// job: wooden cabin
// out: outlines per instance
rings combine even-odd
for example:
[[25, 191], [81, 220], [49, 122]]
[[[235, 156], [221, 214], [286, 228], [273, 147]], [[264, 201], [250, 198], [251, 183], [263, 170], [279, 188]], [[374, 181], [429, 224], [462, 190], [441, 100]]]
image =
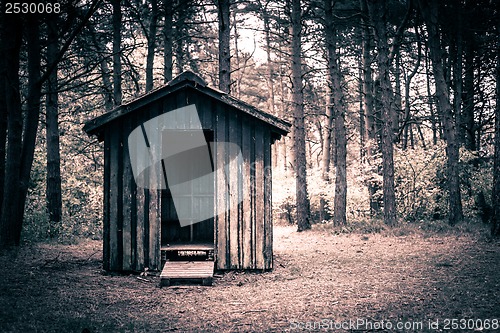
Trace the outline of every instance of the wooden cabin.
[[[271, 145], [289, 132], [290, 124], [211, 87], [200, 76], [188, 71], [179, 75], [167, 84], [86, 123], [83, 129], [91, 136], [96, 135], [99, 141], [104, 141], [104, 182], [103, 265], [105, 270], [126, 271], [160, 270], [169, 250], [187, 250], [212, 251], [216, 269], [222, 270], [237, 269], [269, 270], [273, 265], [272, 235], [271, 164]], [[169, 188], [157, 189], [137, 186], [132, 169], [128, 139], [132, 131], [155, 117], [192, 105], [195, 106], [207, 142], [229, 142], [241, 147], [242, 166], [225, 169], [229, 174], [225, 177], [223, 165], [229, 162], [229, 153], [222, 145], [212, 152], [213, 175], [204, 186], [194, 186], [185, 194], [191, 205], [211, 212], [212, 217], [184, 227], [180, 226]], [[168, 126], [180, 132], [189, 130], [186, 120], [178, 122], [174, 119]], [[226, 192], [228, 188], [233, 189], [229, 196]]]

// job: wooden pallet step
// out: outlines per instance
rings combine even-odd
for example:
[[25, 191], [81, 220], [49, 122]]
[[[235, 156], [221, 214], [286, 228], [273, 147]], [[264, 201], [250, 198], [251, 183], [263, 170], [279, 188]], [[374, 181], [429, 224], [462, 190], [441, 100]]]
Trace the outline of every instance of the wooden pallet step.
[[211, 285], [212, 283], [214, 268], [214, 261], [167, 261], [164, 266], [160, 278], [160, 286], [169, 286], [172, 280], [201, 280], [204, 285]]

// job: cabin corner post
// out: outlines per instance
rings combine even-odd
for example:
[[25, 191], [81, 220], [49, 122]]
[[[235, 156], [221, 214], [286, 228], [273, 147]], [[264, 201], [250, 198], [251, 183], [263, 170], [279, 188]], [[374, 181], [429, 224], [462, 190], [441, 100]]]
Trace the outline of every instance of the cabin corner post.
[[272, 181], [271, 140], [271, 134], [268, 129], [264, 134], [264, 243], [264, 269], [269, 270], [273, 268], [273, 232], [272, 209]]
[[109, 128], [109, 140], [110, 144], [109, 163], [109, 228], [109, 270], [114, 271], [121, 271], [123, 268], [123, 245], [122, 241], [123, 233], [122, 225], [123, 221], [123, 167], [122, 163], [123, 149], [119, 128], [115, 126]]

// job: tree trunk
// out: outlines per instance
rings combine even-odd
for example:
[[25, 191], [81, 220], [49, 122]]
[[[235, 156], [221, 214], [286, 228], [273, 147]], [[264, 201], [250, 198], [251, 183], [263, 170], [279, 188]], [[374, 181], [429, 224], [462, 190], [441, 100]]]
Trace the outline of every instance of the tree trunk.
[[113, 89], [114, 105], [117, 106], [122, 104], [122, 98], [121, 75], [122, 77], [121, 68], [121, 33], [122, 17], [120, 0], [112, 0], [113, 12], [112, 16], [113, 36]]
[[[492, 226], [491, 232], [493, 236], [500, 237], [500, 163], [500, 78], [500, 21], [497, 21], [496, 33], [497, 35], [497, 45], [496, 82], [496, 95], [495, 118], [495, 130], [494, 153], [493, 185], [492, 198], [493, 207]], [[499, 9], [500, 5], [496, 8]]]
[[239, 38], [237, 17], [236, 15], [236, 11], [234, 11], [229, 14], [232, 15], [232, 19], [230, 19], [232, 26], [229, 31], [233, 30], [234, 38], [233, 37], [234, 43], [234, 53], [233, 51], [234, 56], [233, 65], [235, 66], [233, 69], [236, 74], [232, 87], [231, 95], [239, 99], [241, 98], [241, 84], [245, 70], [245, 66], [241, 67], [240, 51], [238, 42]]
[[[474, 109], [474, 49], [468, 45], [465, 51], [465, 60], [464, 83], [464, 105], [462, 118], [463, 122], [462, 127], [464, 128], [465, 136], [465, 147], [470, 150], [475, 150], [476, 148], [475, 128]], [[464, 130], [458, 129], [462, 132]]]
[[4, 33], [2, 37], [3, 65], [1, 72], [6, 84], [3, 93], [5, 98], [8, 115], [7, 129], [8, 133], [7, 142], [8, 140], [5, 168], [5, 178], [2, 208], [0, 220], [0, 248], [4, 248], [16, 245], [19, 245], [22, 222], [16, 218], [16, 208], [19, 201], [20, 173], [21, 162], [19, 156], [22, 146], [22, 115], [20, 93], [19, 71], [20, 59], [20, 49], [22, 41], [22, 24], [19, 15], [4, 15], [3, 28]]
[[173, 30], [173, 0], [164, 0], [165, 19], [164, 24], [163, 30], [164, 50], [164, 84], [172, 80], [173, 72], [173, 63], [172, 59], [173, 45], [173, 40], [172, 36]]
[[402, 111], [402, 101], [401, 78], [401, 56], [398, 52], [393, 59], [395, 64], [394, 69], [394, 77], [395, 77], [393, 98], [394, 110], [392, 113], [392, 117], [394, 138], [395, 142], [399, 142], [400, 138], [399, 134], [400, 130], [400, 121], [402, 117], [401, 115]]
[[154, 83], [153, 71], [154, 67], [154, 60], [156, 44], [157, 21], [158, 15], [158, 7], [157, 0], [151, 0], [151, 12], [148, 33], [147, 40], [148, 42], [146, 62], [146, 92], [147, 92], [153, 89]]
[[335, 113], [334, 117], [335, 129], [336, 157], [336, 173], [335, 188], [334, 211], [334, 225], [346, 225], [347, 185], [346, 173], [347, 143], [345, 119], [346, 108], [344, 102], [344, 96], [341, 83], [342, 79], [340, 67], [340, 60], [337, 54], [337, 32], [334, 24], [333, 5], [332, 0], [324, 0], [325, 12], [325, 35], [328, 58], [328, 68], [330, 80], [331, 98], [333, 102], [332, 106]]
[[311, 228], [310, 219], [310, 205], [307, 188], [307, 168], [305, 138], [304, 101], [302, 79], [301, 46], [301, 0], [292, 0], [292, 10], [291, 14], [292, 32], [292, 76], [293, 94], [292, 96], [294, 115], [293, 123], [295, 164], [296, 180], [296, 204], [298, 231], [306, 230]]
[[41, 51], [39, 25], [39, 21], [36, 16], [28, 16], [26, 20], [26, 40], [28, 55], [28, 84], [27, 107], [27, 113], [24, 120], [21, 158], [19, 200], [17, 204], [17, 212], [15, 218], [19, 221], [19, 225], [17, 237], [20, 241], [23, 220], [24, 216], [24, 210], [28, 189], [33, 161], [39, 122], [40, 111], [41, 89], [42, 85], [41, 80]]
[[453, 86], [454, 84], [453, 106], [455, 117], [455, 122], [457, 137], [457, 142], [460, 146], [465, 140], [463, 133], [465, 132], [462, 129], [463, 125], [462, 116], [462, 106], [463, 84], [463, 49], [462, 26], [462, 21], [461, 6], [458, 2], [457, 7], [456, 18], [457, 26], [457, 30], [453, 40], [451, 48], [455, 54], [453, 58]]
[[390, 66], [389, 53], [389, 49], [387, 41], [386, 20], [386, 6], [385, 2], [368, 0], [368, 8], [375, 32], [375, 38], [377, 42], [377, 49], [378, 53], [377, 60], [379, 81], [380, 81], [381, 100], [382, 134], [381, 140], [382, 160], [383, 182], [384, 224], [391, 226], [396, 225], [396, 205], [395, 200], [394, 177], [393, 145], [394, 139], [393, 124], [394, 104], [392, 100], [393, 96], [389, 73]]
[[326, 123], [324, 127], [324, 131], [322, 148], [322, 178], [325, 182], [330, 180], [329, 173], [330, 172], [332, 137], [334, 124], [333, 105], [334, 103], [332, 93], [329, 93], [326, 99], [328, 103], [326, 110]]
[[261, 9], [265, 33], [265, 44], [267, 67], [267, 74], [268, 98], [268, 110], [271, 114], [275, 115], [275, 99], [274, 84], [273, 80], [274, 74], [273, 66], [271, 56], [271, 31], [269, 13], [267, 9], [268, 1], [265, 6]]
[[[410, 96], [410, 92], [411, 82], [414, 77], [417, 73], [420, 66], [421, 58], [421, 47], [419, 30], [418, 25], [415, 25], [415, 32], [417, 39], [417, 61], [413, 70], [406, 76], [405, 74], [405, 110], [403, 136], [403, 149], [407, 149], [408, 141], [408, 133], [412, 126], [411, 119]], [[411, 146], [413, 149], [413, 141]]]
[[5, 178], [5, 164], [7, 138], [7, 128], [8, 112], [6, 96], [7, 82], [5, 72], [6, 67], [5, 60], [5, 55], [7, 51], [5, 43], [7, 44], [5, 32], [6, 27], [4, 26], [5, 21], [4, 16], [6, 15], [2, 12], [0, 15], [0, 216], [2, 211], [3, 198]]
[[[368, 167], [372, 173], [378, 173], [374, 165], [374, 156], [379, 152], [377, 140], [377, 130], [374, 107], [372, 71], [371, 66], [371, 58], [372, 38], [369, 27], [368, 12], [366, 0], [360, 0], [360, 6], [362, 14], [361, 45], [362, 51], [361, 55], [362, 71], [362, 101], [364, 112], [364, 127], [365, 131], [363, 133], [365, 145], [361, 148], [364, 156], [364, 162]], [[375, 215], [380, 212], [381, 203], [376, 194], [380, 187], [377, 181], [371, 178], [367, 182], [371, 214]]]
[[424, 48], [425, 54], [424, 58], [425, 62], [425, 67], [426, 73], [425, 71], [426, 82], [427, 96], [428, 104], [430, 115], [431, 126], [432, 132], [432, 139], [433, 145], [437, 145], [438, 135], [439, 130], [440, 132], [439, 118], [436, 116], [434, 108], [434, 101], [435, 99], [431, 92], [431, 82], [430, 80], [431, 74], [428, 57], [428, 52], [427, 47]]
[[432, 0], [428, 2], [424, 0], [420, 0], [419, 3], [422, 15], [426, 24], [428, 33], [428, 43], [434, 74], [439, 114], [440, 114], [445, 139], [447, 143], [446, 149], [447, 159], [447, 183], [449, 195], [449, 224], [454, 225], [463, 219], [463, 214], [460, 189], [459, 172], [459, 146], [457, 140], [455, 121], [453, 115], [453, 110], [450, 99], [442, 61], [442, 54], [443, 50], [441, 46], [438, 25], [438, 4]]
[[231, 82], [230, 49], [230, 0], [218, 0], [218, 11], [219, 33], [219, 89], [227, 93], [230, 93]]
[[[60, 227], [62, 212], [61, 177], [60, 164], [60, 142], [58, 122], [58, 89], [57, 66], [51, 73], [48, 78], [47, 85], [46, 110], [46, 138], [47, 160], [47, 171], [46, 190], [47, 210], [51, 226], [50, 231], [50, 237], [56, 236]], [[54, 17], [47, 22], [48, 28], [47, 62], [51, 63], [56, 60], [58, 49], [58, 36], [57, 19]]]
[[173, 20], [175, 23], [175, 32], [174, 30], [175, 38], [174, 36], [175, 44], [175, 61], [177, 73], [181, 73], [184, 69], [185, 62], [184, 55], [184, 45], [186, 37], [185, 29], [186, 25], [186, 21], [187, 11], [186, 7], [189, 2], [179, 1], [176, 4], [176, 14]]

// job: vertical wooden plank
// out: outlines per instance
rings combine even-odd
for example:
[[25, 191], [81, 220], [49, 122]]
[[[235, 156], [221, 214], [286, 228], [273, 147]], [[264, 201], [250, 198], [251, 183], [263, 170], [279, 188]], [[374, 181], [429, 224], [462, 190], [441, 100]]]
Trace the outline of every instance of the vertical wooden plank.
[[109, 128], [106, 127], [104, 135], [104, 186], [103, 209], [103, 269], [110, 270], [110, 189], [111, 191], [110, 184], [110, 133]]
[[123, 121], [123, 154], [121, 162], [123, 165], [122, 181], [123, 187], [123, 192], [122, 199], [123, 203], [122, 208], [123, 221], [122, 230], [122, 243], [123, 252], [122, 269], [126, 271], [132, 270], [132, 208], [132, 187], [131, 178], [133, 178], [129, 154], [128, 141], [128, 135], [131, 129], [131, 123], [130, 118]]
[[130, 208], [131, 210], [131, 223], [130, 227], [131, 231], [131, 269], [135, 271], [140, 270], [137, 265], [136, 251], [137, 247], [137, 201], [136, 202], [137, 196], [137, 187], [132, 173], [130, 180], [131, 196]]
[[145, 197], [145, 189], [137, 187], [136, 196], [136, 214], [137, 218], [136, 231], [136, 244], [135, 248], [136, 268], [138, 271], [142, 271], [146, 267], [145, 258], [145, 210], [146, 206]]
[[257, 123], [255, 125], [255, 201], [255, 245], [255, 269], [264, 269], [264, 218], [265, 220], [264, 212], [264, 149], [263, 130], [261, 124]]
[[241, 269], [240, 256], [240, 234], [239, 211], [239, 189], [240, 168], [241, 166], [238, 162], [238, 154], [239, 152], [237, 144], [240, 142], [239, 138], [241, 134], [239, 130], [239, 114], [233, 110], [229, 110], [229, 141], [231, 144], [229, 154], [229, 194], [230, 198], [229, 223], [229, 233], [230, 267], [233, 269]]
[[213, 194], [212, 203], [214, 211], [213, 224], [212, 229], [213, 227], [214, 256], [214, 259], [218, 269], [218, 262], [217, 258], [218, 252], [218, 226], [217, 228], [218, 220], [218, 215], [217, 174], [218, 173], [217, 156], [216, 144], [218, 140], [217, 139], [217, 116], [216, 101], [211, 99], [211, 103], [205, 103], [210, 106], [207, 107], [207, 112], [210, 118], [212, 132], [212, 142], [210, 147], [212, 156], [212, 160], [214, 169], [213, 190]]
[[214, 130], [214, 112], [209, 108], [214, 104], [206, 102], [207, 97], [202, 96], [197, 91], [195, 97], [191, 99], [192, 102], [196, 104], [196, 105], [202, 126], [205, 129], [209, 129]]
[[110, 270], [118, 271], [122, 269], [122, 256], [119, 252], [121, 247], [121, 220], [122, 216], [121, 205], [121, 195], [122, 191], [121, 186], [121, 170], [120, 166], [121, 162], [120, 155], [122, 148], [120, 140], [120, 128], [115, 123], [115, 126], [111, 126], [110, 128], [110, 212], [109, 216], [110, 226]]
[[273, 240], [272, 201], [272, 172], [271, 149], [271, 134], [269, 128], [266, 128], [264, 134], [264, 269], [268, 270], [273, 268]]
[[[176, 93], [176, 108], [181, 108], [186, 106], [187, 105], [187, 98], [185, 89], [182, 89]], [[177, 113], [177, 123], [178, 121], [176, 128], [179, 129], [184, 129], [188, 128], [189, 118], [187, 117], [187, 113]]]
[[218, 142], [214, 146], [216, 177], [216, 189], [215, 193], [216, 199], [216, 215], [215, 219], [216, 247], [215, 252], [217, 264], [217, 269], [229, 269], [229, 264], [226, 256], [228, 248], [227, 243], [227, 223], [228, 216], [226, 208], [227, 203], [226, 200], [227, 181], [224, 168], [227, 158], [227, 153], [224, 145], [219, 143], [227, 141], [226, 135], [227, 131], [226, 120], [226, 111], [222, 109], [219, 103], [214, 103], [214, 112], [216, 112], [215, 133], [215, 142]]
[[[138, 191], [132, 170], [130, 169], [130, 177], [128, 181], [130, 188], [131, 201], [129, 202], [131, 219], [130, 222], [131, 244], [131, 269], [135, 271], [142, 270], [137, 264], [137, 193]], [[130, 150], [128, 144], [128, 137], [131, 131], [137, 127], [136, 118], [131, 116], [129, 119], [128, 131], [124, 138], [124, 142], [127, 146], [128, 154], [128, 161], [130, 168], [132, 167], [132, 161], [130, 155]]]
[[[135, 231], [136, 235], [135, 240], [135, 258], [136, 260], [135, 265], [135, 269], [139, 271], [143, 271], [148, 264], [146, 262], [146, 243], [145, 239], [146, 235], [146, 225], [147, 221], [146, 216], [147, 212], [146, 199], [146, 190], [142, 187], [136, 187], [135, 207], [136, 215], [136, 227]], [[134, 125], [139, 126], [143, 123], [145, 119], [143, 114], [138, 114], [134, 118]], [[137, 150], [145, 148], [137, 141]]]
[[243, 193], [242, 214], [242, 257], [243, 269], [253, 269], [252, 250], [252, 232], [251, 209], [252, 195], [251, 168], [253, 168], [251, 154], [251, 141], [253, 141], [252, 136], [251, 125], [250, 120], [246, 119], [242, 121], [242, 142], [241, 147], [244, 166], [242, 188]]
[[256, 208], [255, 210], [256, 202], [256, 157], [255, 148], [256, 144], [255, 135], [255, 123], [253, 120], [250, 122], [251, 126], [251, 140], [250, 145], [251, 169], [250, 179], [251, 185], [251, 194], [250, 192], [251, 199], [250, 203], [251, 217], [250, 215], [251, 221], [251, 268], [254, 269], [256, 268], [256, 251], [255, 247], [256, 231]]
[[[153, 270], [157, 270], [161, 269], [160, 247], [161, 235], [160, 229], [161, 225], [160, 220], [160, 211], [159, 207], [160, 203], [160, 197], [158, 187], [161, 175], [157, 168], [152, 167], [150, 174], [149, 205], [149, 211], [148, 209], [149, 219], [149, 268]], [[157, 140], [155, 141], [150, 141], [150, 150], [153, 156], [156, 155], [157, 150], [161, 148], [161, 135], [159, 134], [155, 136]], [[149, 107], [149, 120], [159, 115], [161, 105], [157, 102]], [[159, 127], [154, 129], [159, 132]]]

